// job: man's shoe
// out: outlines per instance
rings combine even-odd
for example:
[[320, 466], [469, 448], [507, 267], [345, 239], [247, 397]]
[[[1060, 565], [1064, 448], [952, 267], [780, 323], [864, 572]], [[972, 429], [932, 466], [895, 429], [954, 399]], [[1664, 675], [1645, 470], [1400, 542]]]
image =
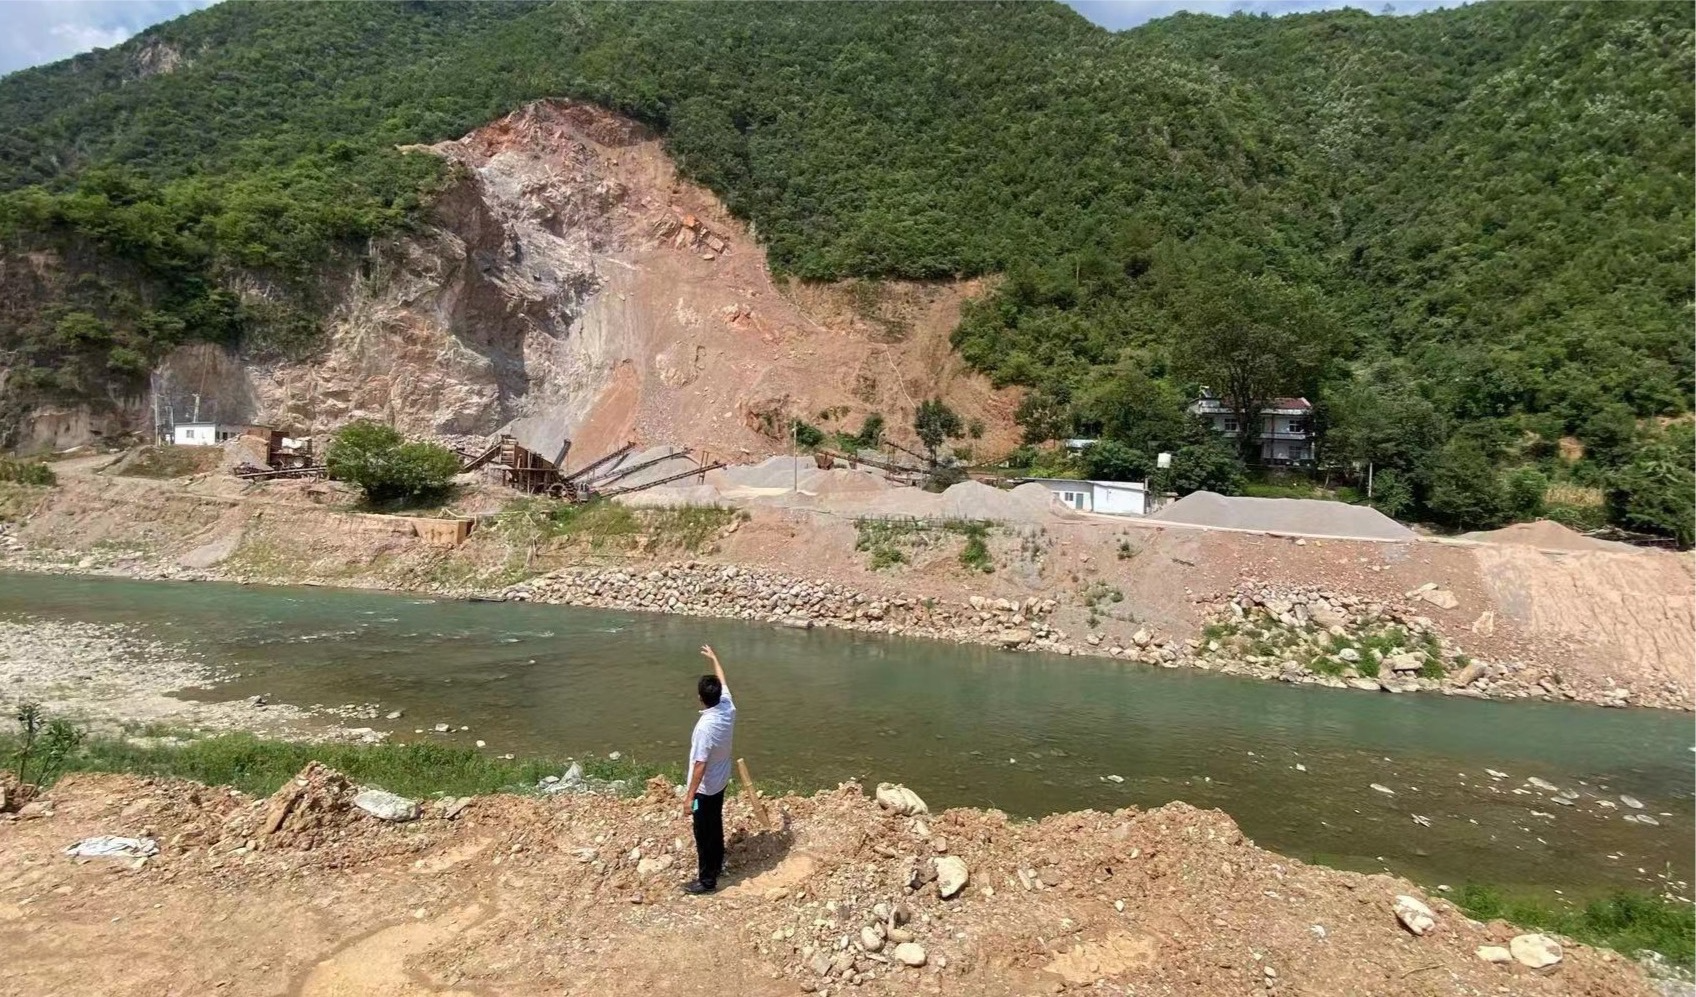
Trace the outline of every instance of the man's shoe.
[[716, 884], [706, 884], [697, 879], [689, 882], [683, 886], [683, 892], [693, 895], [699, 895], [710, 894], [716, 890]]

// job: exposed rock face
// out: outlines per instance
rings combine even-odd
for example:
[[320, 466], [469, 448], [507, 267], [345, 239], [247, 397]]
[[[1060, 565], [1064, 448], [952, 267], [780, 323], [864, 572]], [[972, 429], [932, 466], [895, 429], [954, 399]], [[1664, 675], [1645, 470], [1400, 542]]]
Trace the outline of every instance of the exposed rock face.
[[[871, 317], [835, 308], [829, 289], [779, 289], [764, 268], [763, 250], [709, 192], [679, 179], [657, 136], [635, 123], [588, 105], [540, 101], [458, 140], [408, 151], [451, 159], [462, 171], [435, 207], [433, 228], [376, 247], [366, 270], [355, 277], [328, 324], [328, 348], [310, 363], [254, 365], [249, 373], [256, 417], [301, 432], [322, 432], [356, 416], [382, 419], [415, 433], [488, 434], [509, 425], [532, 448], [551, 455], [568, 436], [585, 460], [631, 439], [758, 453], [779, 445], [764, 433], [787, 418], [829, 410], [843, 428], [856, 429], [865, 412], [881, 411], [893, 426], [905, 426], [912, 399], [944, 391], [965, 416], [984, 419], [990, 437], [1011, 436], [1013, 399], [966, 372], [945, 341], [972, 286], [884, 286]], [[903, 329], [905, 338], [891, 343], [890, 328]]]

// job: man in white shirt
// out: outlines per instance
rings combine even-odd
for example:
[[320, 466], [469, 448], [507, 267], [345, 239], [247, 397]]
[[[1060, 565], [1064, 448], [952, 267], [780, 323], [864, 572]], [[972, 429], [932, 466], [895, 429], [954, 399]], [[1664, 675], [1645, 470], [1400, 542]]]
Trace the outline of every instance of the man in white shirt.
[[731, 773], [732, 741], [736, 710], [726, 683], [722, 666], [710, 645], [703, 645], [700, 652], [713, 663], [714, 675], [701, 675], [697, 685], [698, 696], [703, 706], [693, 730], [687, 766], [688, 784], [684, 795], [685, 813], [690, 816], [698, 857], [698, 877], [683, 888], [689, 894], [706, 894], [715, 891], [724, 860], [722, 813], [725, 791]]

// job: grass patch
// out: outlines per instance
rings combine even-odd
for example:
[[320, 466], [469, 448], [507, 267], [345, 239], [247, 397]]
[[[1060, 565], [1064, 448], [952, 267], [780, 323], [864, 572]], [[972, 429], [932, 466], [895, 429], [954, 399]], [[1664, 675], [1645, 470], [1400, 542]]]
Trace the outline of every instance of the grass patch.
[[[113, 737], [88, 737], [64, 761], [59, 773], [74, 772], [125, 773], [157, 778], [180, 778], [212, 786], [229, 786], [254, 796], [268, 796], [313, 760], [335, 769], [357, 784], [374, 786], [419, 800], [441, 795], [459, 796], [533, 792], [544, 776], [562, 774], [573, 760], [537, 757], [506, 759], [473, 748], [434, 743], [350, 744], [284, 742], [238, 733], [164, 744]], [[626, 757], [615, 760], [598, 755], [576, 758], [588, 779], [604, 781], [624, 780], [629, 796], [641, 793], [648, 779], [662, 774], [675, 786], [684, 782], [680, 763], [656, 764]], [[762, 778], [758, 788], [770, 794], [807, 793], [825, 787], [796, 785], [780, 779]], [[20, 740], [9, 732], [0, 734], [0, 758], [13, 758]], [[139, 732], [147, 737], [174, 736], [181, 732], [156, 727]]]
[[510, 501], [496, 520], [495, 528], [506, 540], [520, 546], [538, 546], [554, 541], [583, 544], [593, 549], [629, 549], [642, 545], [651, 550], [673, 549], [696, 553], [712, 543], [724, 528], [737, 519], [748, 519], [747, 514], [730, 508], [692, 506], [632, 508], [610, 500], [596, 500], [585, 503], [573, 503], [540, 497], [526, 497]]
[[1548, 486], [1544, 494], [1545, 504], [1552, 506], [1558, 505], [1584, 509], [1601, 509], [1605, 503], [1604, 491], [1598, 487], [1580, 485], [1569, 482], [1556, 482]]
[[735, 520], [748, 520], [748, 514], [734, 509], [712, 506], [679, 506], [642, 509], [638, 511], [637, 518], [650, 538], [650, 545], [678, 549], [690, 552], [698, 552], [717, 540], [722, 530]]
[[931, 528], [918, 520], [904, 519], [877, 519], [868, 518], [856, 520], [857, 537], [854, 549], [870, 553], [869, 566], [873, 571], [909, 562], [908, 557], [901, 547], [912, 545], [915, 540], [929, 533]]
[[907, 563], [908, 559], [903, 552], [893, 546], [878, 546], [871, 549], [869, 567], [874, 571]]
[[1600, 529], [1607, 525], [1606, 507], [1599, 505], [1579, 505], [1550, 502], [1544, 508], [1544, 517], [1579, 532], [1587, 532]]
[[1666, 900], [1646, 892], [1622, 891], [1579, 908], [1563, 908], [1528, 899], [1508, 899], [1491, 886], [1467, 885], [1455, 900], [1469, 915], [1481, 920], [1501, 918], [1519, 925], [1550, 930], [1587, 944], [1607, 947], [1629, 957], [1642, 950], [1655, 951], [1674, 964], [1689, 970], [1696, 961], [1696, 909], [1687, 903]]
[[221, 461], [223, 452], [221, 447], [182, 446], [159, 444], [142, 446], [133, 451], [115, 466], [111, 473], [121, 476], [166, 479], [185, 477], [215, 469]]
[[52, 467], [40, 461], [0, 457], [0, 482], [32, 486], [53, 486], [57, 484], [57, 477]]
[[[544, 776], [563, 772], [568, 762], [538, 758], [506, 760], [471, 748], [428, 743], [360, 745], [274, 741], [245, 734], [227, 734], [176, 744], [149, 744], [118, 738], [90, 738], [63, 762], [63, 771], [111, 772], [187, 779], [214, 786], [227, 785], [257, 796], [269, 795], [312, 760], [333, 767], [354, 781], [420, 799], [436, 794], [471, 795], [531, 790]], [[581, 759], [585, 774], [594, 778], [630, 780], [633, 791], [654, 774], [664, 774], [677, 783], [681, 766], [662, 767], [623, 759]], [[15, 750], [16, 737], [0, 737], [0, 755]]]
[[960, 563], [968, 569], [991, 574], [995, 569], [987, 544], [989, 524], [979, 521], [955, 521], [947, 524], [945, 528], [952, 532], [962, 534], [966, 539], [959, 556]]

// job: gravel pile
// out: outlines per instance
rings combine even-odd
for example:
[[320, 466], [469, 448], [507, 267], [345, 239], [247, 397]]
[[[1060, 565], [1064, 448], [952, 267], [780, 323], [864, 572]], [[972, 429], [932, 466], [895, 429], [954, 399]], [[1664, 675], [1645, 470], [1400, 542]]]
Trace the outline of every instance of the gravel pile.
[[1547, 520], [1538, 520], [1531, 523], [1522, 523], [1491, 531], [1478, 531], [1462, 534], [1461, 538], [1485, 543], [1521, 545], [1550, 550], [1573, 551], [1602, 551], [1639, 554], [1644, 553], [1644, 549], [1628, 544], [1588, 537], [1558, 523]]
[[1416, 536], [1410, 529], [1369, 507], [1322, 500], [1228, 497], [1206, 491], [1198, 491], [1182, 498], [1149, 517], [1154, 520], [1203, 526], [1352, 538], [1387, 540], [1412, 540]]

